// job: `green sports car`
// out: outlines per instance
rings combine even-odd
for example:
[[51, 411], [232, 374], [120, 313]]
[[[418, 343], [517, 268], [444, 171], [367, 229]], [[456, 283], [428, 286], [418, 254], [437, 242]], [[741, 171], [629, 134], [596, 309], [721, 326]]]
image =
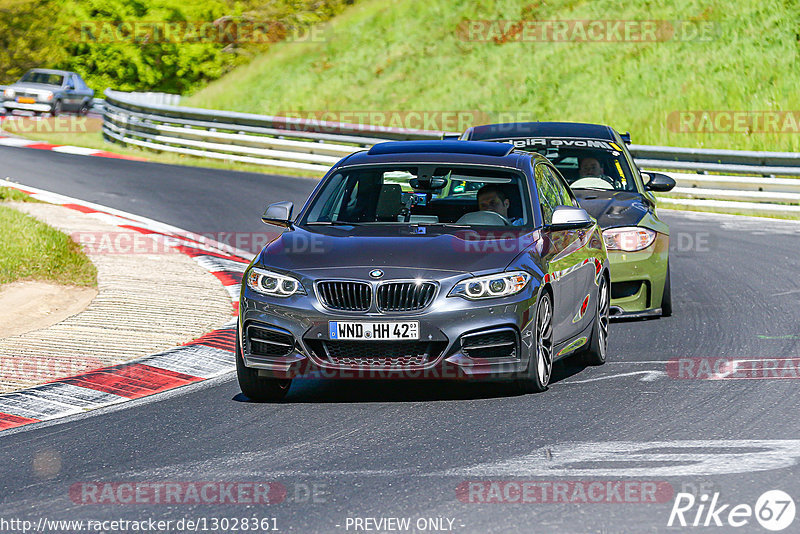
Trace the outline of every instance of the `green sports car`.
[[657, 217], [655, 191], [670, 191], [675, 185], [674, 180], [666, 175], [642, 172], [637, 168], [622, 136], [609, 126], [592, 124], [552, 122], [531, 122], [484, 125], [469, 128], [460, 136], [462, 140], [510, 142], [518, 149], [538, 152], [549, 158], [570, 185], [581, 206], [595, 218], [602, 229], [610, 263], [611, 285], [611, 314], [617, 317], [671, 316], [672, 306], [669, 261], [669, 226]]

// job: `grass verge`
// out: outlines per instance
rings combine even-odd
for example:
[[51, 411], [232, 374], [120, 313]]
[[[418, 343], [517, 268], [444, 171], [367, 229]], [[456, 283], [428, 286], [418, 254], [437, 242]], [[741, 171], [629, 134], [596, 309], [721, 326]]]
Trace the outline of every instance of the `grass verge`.
[[[0, 254], [0, 284], [23, 280], [51, 281], [59, 284], [92, 287], [97, 285], [96, 268], [76, 243], [68, 235], [10, 207], [0, 204], [0, 240], [3, 244]], [[9, 198], [7, 188], [3, 188], [0, 192], [1, 198]]]
[[[328, 39], [318, 43], [281, 43], [247, 65], [237, 68], [184, 101], [189, 106], [268, 114], [319, 112], [432, 112], [474, 112], [481, 123], [505, 120], [557, 120], [606, 123], [622, 132], [630, 131], [636, 144], [784, 151], [800, 151], [800, 129], [796, 110], [800, 109], [800, 53], [796, 3], [779, 0], [739, 0], [734, 9], [728, 0], [667, 0], [660, 2], [501, 0], [409, 0], [398, 2], [363, 0], [332, 19]], [[676, 31], [651, 39], [626, 38], [611, 32], [606, 40], [580, 39], [580, 35], [537, 39], [536, 32], [520, 33], [500, 21], [593, 21], [598, 22], [653, 21]], [[711, 128], [698, 116], [684, 128], [682, 111], [729, 111], [756, 112], [753, 119], [761, 112], [793, 113], [789, 125], [742, 124], [728, 130], [722, 125]], [[394, 116], [376, 113], [379, 120]]]
[[706, 206], [699, 206], [694, 204], [675, 202], [668, 203], [659, 203], [658, 210], [692, 211], [696, 212], [725, 214], [774, 219], [789, 220], [795, 221], [800, 220], [800, 216], [787, 214], [776, 213], [765, 211], [736, 210], [735, 208], [722, 208]]
[[26, 194], [12, 188], [6, 187], [0, 187], [0, 202], [5, 201], [19, 202], [40, 203], [40, 201]]

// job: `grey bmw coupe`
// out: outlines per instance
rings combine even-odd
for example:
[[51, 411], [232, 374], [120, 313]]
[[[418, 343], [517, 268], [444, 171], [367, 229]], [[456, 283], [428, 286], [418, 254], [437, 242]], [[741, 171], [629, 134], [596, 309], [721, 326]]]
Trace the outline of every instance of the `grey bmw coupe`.
[[385, 142], [343, 158], [325, 175], [295, 219], [289, 201], [270, 205], [261, 220], [287, 229], [263, 249], [244, 272], [237, 329], [236, 363], [241, 390], [252, 401], [282, 400], [294, 378], [367, 378], [504, 379], [522, 393], [546, 390], [555, 361], [577, 353], [587, 366], [605, 363], [608, 343], [609, 281], [607, 253], [597, 222], [581, 208], [558, 170], [543, 155], [517, 151], [509, 144], [456, 141]]

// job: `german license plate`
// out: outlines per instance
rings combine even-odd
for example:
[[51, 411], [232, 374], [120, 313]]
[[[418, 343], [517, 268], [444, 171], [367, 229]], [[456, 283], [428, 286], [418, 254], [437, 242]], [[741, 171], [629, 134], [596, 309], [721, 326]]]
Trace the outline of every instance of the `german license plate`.
[[397, 322], [359, 322], [329, 321], [329, 331], [330, 339], [335, 340], [419, 340], [419, 321]]
[[35, 98], [27, 97], [18, 97], [16, 102], [23, 103], [32, 104], [36, 102]]

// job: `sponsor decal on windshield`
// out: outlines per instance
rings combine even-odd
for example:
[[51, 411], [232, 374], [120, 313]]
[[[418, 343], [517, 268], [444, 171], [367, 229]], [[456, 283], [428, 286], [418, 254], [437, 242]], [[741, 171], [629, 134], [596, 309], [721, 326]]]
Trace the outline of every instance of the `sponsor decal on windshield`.
[[591, 139], [561, 138], [513, 138], [511, 139], [504, 139], [501, 141], [512, 144], [517, 148], [589, 148], [600, 149], [612, 152], [620, 150], [614, 145], [606, 141]]

